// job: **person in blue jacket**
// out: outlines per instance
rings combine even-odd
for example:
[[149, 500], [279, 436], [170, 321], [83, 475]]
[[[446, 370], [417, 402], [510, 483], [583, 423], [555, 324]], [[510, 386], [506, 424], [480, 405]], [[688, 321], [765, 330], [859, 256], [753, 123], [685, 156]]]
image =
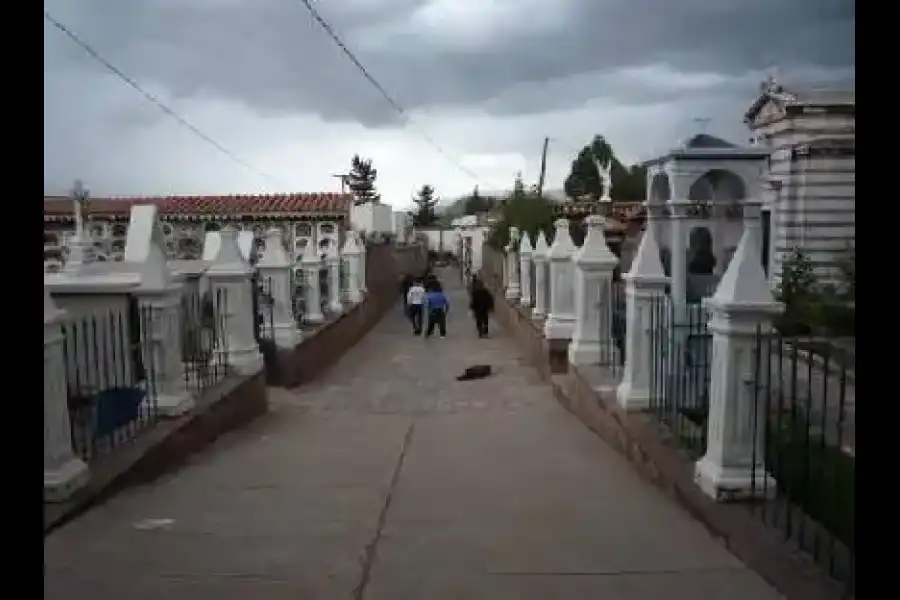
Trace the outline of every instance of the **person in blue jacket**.
[[425, 303], [428, 319], [428, 324], [425, 335], [426, 338], [432, 335], [436, 325], [442, 338], [446, 337], [446, 319], [449, 308], [449, 303], [442, 289], [441, 283], [435, 279], [429, 282], [426, 292]]

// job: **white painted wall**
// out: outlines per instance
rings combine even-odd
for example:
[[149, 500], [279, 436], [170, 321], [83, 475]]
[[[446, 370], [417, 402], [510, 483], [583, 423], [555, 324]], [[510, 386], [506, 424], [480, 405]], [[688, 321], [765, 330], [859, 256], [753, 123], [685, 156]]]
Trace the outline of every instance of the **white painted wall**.
[[368, 233], [378, 233], [387, 234], [394, 233], [394, 221], [393, 212], [391, 206], [386, 204], [379, 204], [368, 203], [364, 204], [351, 206], [350, 211], [350, 220], [351, 228], [356, 231], [364, 231]]

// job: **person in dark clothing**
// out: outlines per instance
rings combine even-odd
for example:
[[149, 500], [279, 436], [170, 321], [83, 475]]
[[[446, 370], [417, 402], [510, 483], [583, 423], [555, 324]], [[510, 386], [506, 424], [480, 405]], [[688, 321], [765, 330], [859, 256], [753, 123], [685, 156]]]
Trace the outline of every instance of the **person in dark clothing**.
[[428, 317], [428, 323], [425, 335], [426, 338], [433, 334], [435, 327], [437, 327], [442, 338], [446, 336], [446, 318], [449, 307], [449, 303], [445, 295], [439, 282], [435, 280], [428, 283], [425, 299], [425, 304]]
[[489, 318], [489, 314], [493, 311], [494, 305], [494, 300], [492, 294], [480, 280], [476, 278], [472, 283], [472, 288], [470, 301], [470, 305], [475, 321], [477, 331], [480, 338], [487, 337], [489, 332], [488, 328]]
[[411, 275], [407, 274], [404, 274], [401, 279], [400, 284], [400, 289], [403, 306], [403, 313], [406, 314], [408, 313], [407, 299], [408, 292], [414, 281]]

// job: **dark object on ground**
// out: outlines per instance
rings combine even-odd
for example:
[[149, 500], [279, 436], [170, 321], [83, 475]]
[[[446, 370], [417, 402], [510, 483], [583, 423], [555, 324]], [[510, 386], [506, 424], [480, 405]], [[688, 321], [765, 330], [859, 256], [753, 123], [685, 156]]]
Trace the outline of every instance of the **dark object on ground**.
[[486, 378], [492, 374], [492, 367], [489, 365], [475, 365], [465, 369], [463, 373], [456, 377], [457, 381], [467, 381]]

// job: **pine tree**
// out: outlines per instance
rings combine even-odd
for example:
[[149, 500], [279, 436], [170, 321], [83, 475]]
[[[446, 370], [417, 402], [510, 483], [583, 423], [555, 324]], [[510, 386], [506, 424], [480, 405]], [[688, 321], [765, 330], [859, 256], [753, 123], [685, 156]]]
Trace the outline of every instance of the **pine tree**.
[[420, 227], [426, 227], [431, 225], [437, 220], [435, 209], [438, 202], [434, 195], [435, 189], [431, 186], [426, 184], [421, 187], [416, 196], [413, 200], [416, 206], [416, 209], [413, 215], [413, 225]]
[[354, 155], [351, 161], [351, 168], [347, 178], [348, 185], [354, 197], [354, 203], [358, 205], [369, 203], [380, 203], [380, 196], [375, 189], [375, 182], [377, 178], [377, 170], [372, 165], [372, 159], [363, 159], [358, 155]]

